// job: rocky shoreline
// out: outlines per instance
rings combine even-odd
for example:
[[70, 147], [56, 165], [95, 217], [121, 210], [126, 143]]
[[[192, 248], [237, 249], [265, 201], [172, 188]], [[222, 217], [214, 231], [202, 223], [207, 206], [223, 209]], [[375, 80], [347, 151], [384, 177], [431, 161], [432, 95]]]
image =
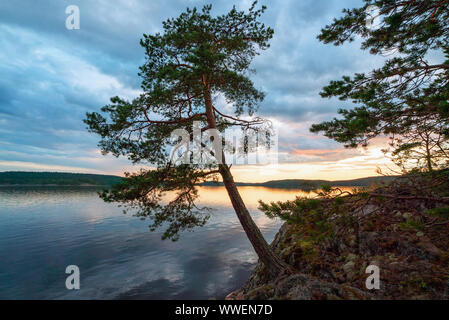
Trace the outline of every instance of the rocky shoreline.
[[[447, 223], [424, 228], [419, 219], [427, 210], [424, 203], [414, 203], [415, 212], [407, 212], [403, 210], [393, 210], [374, 215], [360, 224], [358, 230], [350, 230], [331, 243], [327, 242], [315, 247], [311, 252], [312, 247], [304, 239], [304, 228], [295, 224], [286, 222], [280, 229], [271, 245], [284, 261], [295, 267], [297, 274], [271, 279], [265, 278], [263, 265], [259, 262], [246, 284], [240, 289], [228, 295], [226, 300], [256, 300], [285, 299], [300, 300], [333, 299], [357, 300], [362, 299], [449, 299], [449, 259], [447, 229]], [[366, 286], [366, 280], [369, 275], [366, 271], [367, 265], [377, 265], [380, 270], [380, 289], [368, 290]], [[374, 205], [370, 205], [359, 212], [373, 212]]]

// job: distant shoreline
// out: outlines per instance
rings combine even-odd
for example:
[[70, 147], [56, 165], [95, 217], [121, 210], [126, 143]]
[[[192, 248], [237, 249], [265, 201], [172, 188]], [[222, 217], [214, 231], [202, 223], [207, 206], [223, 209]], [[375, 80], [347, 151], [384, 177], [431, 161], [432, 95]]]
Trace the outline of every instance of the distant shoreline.
[[51, 184], [0, 184], [0, 187], [110, 187], [110, 185], [97, 185], [91, 184], [73, 185], [69, 185]]
[[[111, 187], [111, 185], [69, 185], [47, 184], [0, 184], [0, 187]], [[268, 186], [261, 184], [249, 184], [241, 183], [243, 184], [236, 183], [238, 186], [243, 187], [261, 187], [273, 189], [298, 189], [303, 190], [303, 188], [299, 187], [284, 187], [272, 186]], [[196, 186], [203, 187], [224, 187], [224, 185], [222, 184], [209, 185], [203, 184], [199, 184]], [[344, 186], [336, 185], [335, 187], [346, 187]], [[353, 186], [356, 187], [363, 187], [361, 186]]]
[[[263, 187], [281, 189], [296, 189], [307, 190], [319, 188], [325, 185], [333, 187], [367, 187], [375, 184], [387, 182], [387, 183], [395, 179], [395, 176], [379, 176], [375, 177], [370, 177], [347, 180], [336, 180], [332, 181], [328, 180], [319, 180], [297, 179], [271, 180], [272, 181], [251, 183], [245, 182], [236, 182], [236, 185], [240, 187], [248, 186], [253, 187]], [[203, 186], [223, 186], [223, 182], [212, 182], [204, 182], [199, 185]]]
[[[11, 171], [7, 172], [0, 172], [0, 187], [110, 187], [123, 181], [122, 177], [107, 175], [72, 173], [50, 172], [30, 172]], [[368, 177], [349, 180], [332, 181], [319, 179], [315, 180], [303, 179], [295, 179], [273, 180], [262, 182], [251, 183], [247, 182], [236, 182], [237, 186], [263, 187], [277, 189], [313, 190], [326, 185], [334, 187], [364, 187], [384, 182], [388, 182], [396, 177], [375, 176], [377, 177]], [[223, 182], [217, 182], [209, 181], [198, 184], [200, 186], [210, 186], [214, 187], [223, 186]]]
[[109, 175], [88, 174], [78, 173], [54, 172], [30, 172], [11, 171], [7, 172], [0, 172], [0, 186], [7, 187], [46, 187], [106, 187], [114, 185], [122, 181], [121, 177]]

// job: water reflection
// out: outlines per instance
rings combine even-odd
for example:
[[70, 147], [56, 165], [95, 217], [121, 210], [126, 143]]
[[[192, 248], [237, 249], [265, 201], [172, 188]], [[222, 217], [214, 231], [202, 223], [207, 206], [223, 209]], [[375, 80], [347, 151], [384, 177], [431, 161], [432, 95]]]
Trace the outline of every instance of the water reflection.
[[[270, 201], [282, 201], [293, 200], [296, 196], [307, 197], [313, 196], [317, 194], [300, 190], [286, 189], [279, 189], [260, 187], [254, 187], [245, 186], [239, 187], [239, 191], [249, 210], [250, 209], [257, 209], [258, 203], [259, 200]], [[230, 201], [224, 187], [200, 187], [200, 202], [206, 206], [230, 206]]]
[[[97, 188], [0, 188], [0, 299], [197, 299], [220, 298], [239, 287], [247, 278], [257, 260], [255, 255], [233, 211], [225, 189], [221, 187], [200, 187], [200, 205], [214, 208], [207, 226], [182, 234], [179, 242], [161, 241], [161, 232], [149, 232], [147, 223], [128, 215], [123, 215], [122, 210], [113, 204], [107, 204], [97, 197]], [[270, 220], [257, 210], [258, 200], [279, 201], [294, 199], [300, 192], [292, 190], [271, 189], [259, 187], [241, 187], [240, 191], [251, 213], [268, 241], [272, 240], [280, 225], [280, 221]], [[81, 271], [81, 291], [68, 291], [65, 287], [65, 267], [72, 264], [78, 265]]]

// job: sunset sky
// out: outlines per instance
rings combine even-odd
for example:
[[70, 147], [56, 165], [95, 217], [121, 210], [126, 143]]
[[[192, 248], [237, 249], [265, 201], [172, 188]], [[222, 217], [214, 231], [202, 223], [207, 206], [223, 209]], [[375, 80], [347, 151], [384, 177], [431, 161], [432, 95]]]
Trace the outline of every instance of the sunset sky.
[[[119, 174], [125, 171], [136, 171], [140, 166], [131, 166], [127, 159], [101, 155], [97, 147], [98, 136], [88, 133], [82, 120], [87, 112], [97, 111], [114, 95], [132, 99], [140, 93], [140, 81], [137, 73], [144, 60], [144, 53], [138, 42], [142, 34], [161, 31], [162, 21], [177, 16], [188, 7], [201, 7], [210, 1], [178, 0], [162, 1], [144, 0], [90, 1], [86, 0], [54, 1], [23, 1], [20, 11], [14, 1], [1, 1], [0, 7], [0, 171], [20, 170], [31, 171], [60, 171]], [[269, 7], [263, 20], [276, 31], [269, 49], [256, 58], [252, 66], [257, 72], [252, 78], [258, 87], [265, 91], [266, 99], [260, 106], [259, 115], [271, 119], [279, 131], [279, 164], [272, 166], [233, 166], [236, 181], [263, 181], [277, 179], [295, 178], [341, 180], [376, 175], [376, 166], [393, 166], [384, 157], [381, 151], [387, 141], [381, 137], [366, 149], [347, 149], [332, 140], [309, 132], [310, 125], [334, 117], [338, 108], [352, 107], [350, 103], [324, 99], [319, 96], [320, 89], [330, 81], [357, 72], [366, 72], [382, 64], [384, 57], [374, 56], [361, 50], [359, 41], [339, 47], [323, 44], [316, 39], [320, 29], [340, 15], [343, 7], [340, 0], [283, 0], [279, 1], [260, 1]], [[69, 30], [65, 28], [66, 7], [73, 4], [80, 8], [81, 25], [79, 30]], [[213, 1], [213, 14], [220, 14], [230, 10], [234, 2], [238, 9], [248, 9], [252, 1], [227, 1]], [[362, 0], [347, 0], [344, 5], [349, 8], [360, 6]]]

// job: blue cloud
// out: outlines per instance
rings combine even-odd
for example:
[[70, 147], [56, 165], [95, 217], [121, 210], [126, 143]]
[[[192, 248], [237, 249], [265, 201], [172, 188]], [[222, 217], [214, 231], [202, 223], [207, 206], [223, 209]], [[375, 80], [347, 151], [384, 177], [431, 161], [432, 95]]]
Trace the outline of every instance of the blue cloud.
[[[96, 148], [98, 137], [87, 133], [82, 122], [86, 111], [98, 110], [113, 95], [132, 97], [138, 94], [141, 85], [137, 73], [144, 58], [143, 51], [139, 44], [142, 34], [160, 31], [162, 21], [169, 17], [176, 16], [187, 7], [205, 5], [207, 1], [179, 0], [166, 2], [141, 0], [129, 1], [124, 0], [114, 1], [99, 0], [45, 1], [22, 0], [20, 7], [12, 1], [0, 2], [0, 74], [0, 163], [0, 170], [15, 169], [4, 163], [13, 162], [30, 162], [39, 164], [103, 170], [105, 166], [92, 151]], [[260, 107], [260, 115], [274, 118], [293, 129], [279, 138], [286, 151], [304, 148], [335, 148], [335, 143], [325, 139], [304, 141], [309, 134], [303, 133], [300, 139], [293, 131], [299, 126], [305, 131], [305, 124], [334, 116], [338, 107], [343, 106], [337, 101], [322, 100], [317, 93], [329, 80], [358, 71], [368, 70], [378, 61], [358, 49], [358, 43], [342, 47], [325, 46], [315, 38], [320, 29], [341, 13], [343, 7], [340, 0], [315, 0], [299, 1], [285, 0], [273, 2], [261, 1], [269, 6], [264, 21], [275, 29], [275, 35], [270, 49], [255, 59], [254, 66], [257, 72], [254, 78], [257, 85], [266, 91], [267, 98]], [[65, 25], [65, 8], [72, 3], [80, 7], [81, 30], [66, 30]], [[214, 14], [220, 14], [230, 9], [233, 4], [223, 0], [214, 2]], [[347, 0], [343, 6], [352, 7], [360, 5], [361, 0]], [[125, 165], [125, 160], [107, 159], [117, 167]], [[246, 9], [252, 1], [238, 2], [237, 7]]]

